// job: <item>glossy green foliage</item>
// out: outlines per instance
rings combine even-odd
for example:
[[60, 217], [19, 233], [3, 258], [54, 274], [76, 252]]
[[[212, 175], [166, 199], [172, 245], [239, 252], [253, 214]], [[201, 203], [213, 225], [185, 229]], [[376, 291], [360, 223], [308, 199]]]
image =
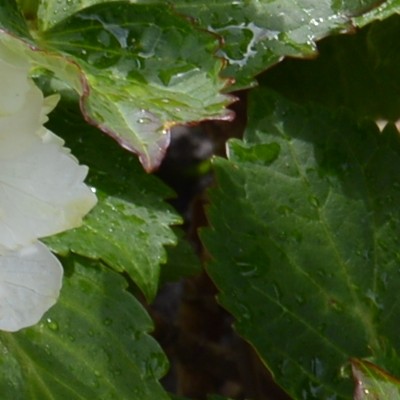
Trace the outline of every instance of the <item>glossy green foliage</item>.
[[[22, 14], [14, 0], [0, 3], [0, 41], [30, 59], [34, 65], [33, 74], [42, 84], [49, 75], [51, 91], [63, 91], [63, 101], [50, 116], [49, 128], [65, 139], [73, 154], [90, 169], [87, 181], [100, 199], [81, 227], [45, 240], [61, 258], [66, 272], [60, 301], [47, 313], [38, 325], [15, 334], [0, 333], [0, 397], [7, 399], [95, 399], [164, 400], [181, 398], [163, 391], [158, 381], [168, 368], [164, 355], [148, 333], [152, 328], [150, 318], [132, 295], [139, 288], [150, 302], [155, 297], [160, 282], [174, 281], [201, 271], [197, 257], [174, 226], [182, 220], [166, 201], [175, 194], [157, 179], [144, 173], [158, 167], [168, 146], [171, 126], [209, 119], [231, 119], [232, 113], [225, 108], [235, 99], [226, 92], [255, 85], [255, 76], [288, 57], [308, 58], [317, 57], [317, 41], [332, 34], [350, 33], [372, 21], [380, 20], [352, 37], [336, 36], [320, 44], [321, 56], [318, 61], [287, 62], [258, 81], [277, 88], [287, 97], [301, 104], [312, 100], [329, 107], [296, 104], [263, 88], [250, 93], [248, 127], [244, 140], [230, 140], [228, 159], [216, 159], [216, 188], [210, 192], [209, 216], [211, 225], [202, 235], [211, 259], [208, 271], [220, 291], [220, 302], [236, 319], [236, 330], [253, 345], [278, 382], [295, 400], [330, 399], [381, 400], [398, 397], [398, 382], [388, 374], [400, 376], [398, 326], [400, 277], [398, 273], [400, 217], [400, 147], [398, 131], [390, 124], [381, 135], [374, 122], [377, 117], [395, 121], [400, 115], [398, 66], [400, 19], [392, 15], [400, 11], [399, 0], [240, 0], [236, 1], [152, 0], [123, 1], [87, 0], [21, 0]], [[353, 116], [370, 118], [370, 122], [361, 122]], [[208, 396], [210, 400], [222, 400], [221, 395]], [[136, 158], [121, 146], [138, 155], [142, 166]]]
[[400, 381], [389, 375], [387, 372], [380, 369], [370, 362], [358, 360], [352, 360], [352, 368], [356, 386], [354, 394], [354, 400], [387, 400], [400, 398]]
[[296, 102], [303, 103], [307, 101], [317, 102], [328, 106], [334, 110], [345, 107], [360, 117], [395, 121], [400, 118], [400, 77], [398, 71], [400, 49], [399, 42], [393, 39], [400, 35], [400, 16], [396, 15], [381, 22], [379, 21], [364, 28], [354, 35], [345, 35], [330, 37], [320, 42], [318, 46], [319, 56], [314, 60], [298, 60], [288, 59], [258, 78], [260, 83], [270, 87]]
[[235, 89], [251, 86], [253, 77], [288, 56], [301, 57], [309, 57], [315, 55], [316, 47], [316, 41], [330, 34], [349, 31], [353, 30], [352, 16], [361, 15], [376, 5], [376, 0], [344, 1], [322, 0], [302, 0], [294, 2], [290, 0], [260, 0], [242, 0], [234, 1], [229, 4], [217, 0], [202, 2], [190, 0], [171, 1], [178, 11], [190, 15], [203, 28], [211, 31], [222, 37], [224, 44], [217, 54], [228, 60], [228, 66], [223, 72], [224, 76], [233, 77], [236, 81]]
[[381, 136], [374, 123], [360, 124], [343, 114], [338, 114], [316, 107], [299, 107], [262, 89], [252, 92], [249, 108], [249, 125], [243, 142], [233, 139], [229, 146], [229, 160], [217, 159], [216, 164], [218, 188], [211, 191], [210, 221], [212, 228], [203, 234], [204, 242], [213, 259], [207, 270], [220, 290], [220, 301], [236, 318], [236, 330], [256, 347], [258, 353], [270, 367], [279, 384], [296, 399], [351, 399], [352, 382], [340, 375], [351, 357], [370, 357], [381, 367], [400, 375], [400, 360], [394, 355], [400, 352], [397, 332], [399, 308], [398, 293], [400, 278], [398, 272], [400, 215], [398, 205], [400, 201], [400, 143], [397, 131], [389, 126]]
[[[35, 43], [29, 45], [14, 37], [4, 37], [14, 49], [25, 54], [41, 67], [51, 70], [80, 94], [82, 110], [88, 120], [116, 139], [124, 147], [138, 154], [144, 168], [149, 171], [159, 166], [169, 143], [170, 128], [174, 125], [205, 119], [230, 119], [232, 114], [225, 108], [234, 98], [218, 93], [229, 83], [218, 76], [223, 64], [222, 60], [215, 58], [214, 54], [219, 43], [217, 38], [212, 34], [196, 29], [191, 22], [173, 12], [170, 7], [160, 7], [156, 5], [132, 4], [126, 1], [112, 3], [97, 4], [73, 14], [46, 31], [34, 31]], [[5, 20], [0, 22], [8, 33], [24, 37], [28, 35], [25, 22], [20, 16], [10, 24], [10, 14], [18, 14], [14, 5], [0, 5], [0, 14]]]
[[400, 12], [400, 0], [386, 0], [382, 1], [376, 2], [377, 7], [372, 8], [371, 10], [363, 15], [359, 16], [354, 19], [356, 26], [362, 27], [374, 21], [378, 20], [382, 20]]
[[88, 91], [83, 98], [83, 104], [88, 116], [125, 147], [137, 153], [145, 169], [150, 170], [158, 166], [169, 143], [169, 128], [175, 124], [195, 121], [200, 119], [229, 118], [229, 112], [223, 108], [232, 100], [218, 93], [226, 84], [218, 75], [222, 67], [222, 62], [212, 56], [219, 42], [210, 34], [196, 30], [190, 22], [172, 12], [169, 7], [160, 7], [156, 5], [130, 4], [126, 2], [116, 2], [111, 6], [105, 3], [82, 10], [43, 33], [40, 41], [42, 46], [64, 54], [79, 65], [88, 85]]
[[64, 264], [66, 272], [61, 296], [57, 304], [49, 311], [38, 325], [15, 334], [0, 333], [0, 388], [1, 398], [7, 400], [93, 399], [168, 400], [169, 398], [157, 381], [166, 371], [168, 364], [159, 346], [148, 334], [152, 327], [152, 322], [140, 304], [126, 291], [127, 283], [122, 277], [104, 268], [100, 264], [81, 258], [70, 258]]
[[54, 1], [42, 0], [38, 0], [38, 9], [37, 13], [39, 29], [42, 31], [45, 31], [57, 24], [59, 22], [69, 17], [75, 13], [93, 5], [104, 3], [109, 3], [113, 1], [119, 1], [117, 0], [60, 0]]
[[67, 145], [82, 164], [89, 166], [89, 174], [87, 183], [93, 187], [98, 198], [98, 204], [85, 219], [81, 227], [50, 238], [47, 242], [55, 252], [66, 255], [69, 251], [91, 258], [99, 259], [118, 271], [126, 271], [150, 301], [157, 292], [160, 272], [160, 264], [164, 264], [167, 259], [164, 246], [176, 244], [176, 238], [169, 225], [181, 223], [181, 219], [163, 199], [167, 197], [172, 197], [173, 193], [156, 178], [145, 173], [134, 156], [122, 149], [111, 139], [84, 122], [73, 104], [64, 101], [52, 114], [49, 127], [66, 141]]
[[192, 245], [184, 236], [182, 229], [178, 228], [174, 229], [174, 231], [178, 239], [176, 246], [167, 246], [167, 263], [161, 267], [160, 283], [173, 282], [178, 281], [185, 277], [193, 276], [199, 274], [202, 270], [200, 261]]

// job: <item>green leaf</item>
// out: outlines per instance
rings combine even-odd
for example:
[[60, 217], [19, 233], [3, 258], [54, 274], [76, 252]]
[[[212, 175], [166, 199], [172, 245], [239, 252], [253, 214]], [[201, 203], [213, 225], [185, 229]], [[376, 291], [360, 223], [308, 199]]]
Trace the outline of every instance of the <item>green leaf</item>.
[[108, 3], [120, 0], [61, 0], [53, 1], [43, 0], [39, 0], [39, 6], [37, 14], [38, 20], [38, 24], [41, 31], [47, 30], [55, 25], [61, 21], [71, 16], [75, 13], [93, 5], [104, 3]]
[[342, 371], [350, 358], [370, 358], [374, 363], [396, 375], [400, 375], [398, 328], [400, 276], [398, 272], [400, 215], [400, 144], [397, 130], [391, 125], [380, 135], [375, 124], [360, 124], [343, 114], [336, 114], [318, 107], [299, 107], [260, 88], [251, 94], [249, 108], [249, 126], [243, 143], [236, 140], [229, 145], [229, 160], [217, 159], [215, 163], [218, 187], [210, 192], [209, 218], [212, 228], [203, 233], [203, 240], [213, 259], [207, 270], [220, 291], [219, 301], [235, 316], [237, 331], [252, 344], [273, 373], [278, 383], [296, 399], [313, 398], [351, 399], [351, 379], [342, 379]]
[[378, 7], [374, 8], [365, 14], [355, 18], [354, 19], [355, 24], [359, 27], [362, 27], [376, 20], [382, 20], [396, 14], [400, 13], [400, 0], [386, 0], [379, 3], [382, 3]]
[[181, 223], [181, 218], [163, 199], [174, 194], [158, 179], [145, 173], [134, 156], [125, 151], [109, 138], [94, 128], [84, 123], [79, 114], [79, 110], [71, 103], [64, 102], [51, 114], [48, 126], [51, 130], [65, 139], [67, 145], [80, 162], [89, 166], [88, 184], [94, 188], [98, 197], [98, 204], [84, 220], [83, 226], [50, 238], [45, 241], [54, 251], [64, 255], [70, 251], [91, 258], [100, 259], [117, 271], [126, 271], [144, 293], [149, 301], [153, 299], [157, 290], [161, 264], [165, 263], [167, 258], [164, 245], [175, 245], [176, 238], [169, 225]]
[[353, 359], [352, 362], [352, 369], [356, 387], [355, 386], [354, 400], [387, 400], [400, 398], [400, 381], [398, 380], [368, 361]]
[[191, 23], [172, 12], [170, 8], [157, 5], [130, 4], [126, 2], [113, 2], [112, 6], [106, 3], [86, 8], [41, 34], [40, 39], [41, 46], [61, 53], [81, 67], [81, 78], [87, 82], [88, 92], [83, 95], [82, 104], [87, 117], [94, 120], [101, 129], [109, 133], [125, 147], [137, 153], [146, 170], [152, 170], [158, 166], [169, 143], [169, 130], [173, 125], [207, 119], [222, 119], [231, 118], [231, 113], [224, 108], [233, 99], [218, 93], [228, 83], [218, 77], [223, 62], [212, 55], [219, 43], [213, 35], [195, 29]]
[[320, 42], [318, 46], [319, 56], [313, 60], [300, 60], [288, 59], [262, 75], [259, 80], [262, 85], [266, 85], [287, 97], [300, 103], [311, 101], [328, 106], [335, 110], [344, 106], [361, 117], [395, 121], [400, 118], [400, 98], [398, 94], [400, 89], [400, 75], [398, 71], [400, 48], [398, 41], [392, 39], [400, 36], [400, 16], [396, 15], [383, 21], [378, 21], [364, 28], [353, 35], [344, 35], [329, 37]]
[[10, 0], [0, 5], [0, 27], [1, 31], [9, 32], [11, 34], [22, 38], [27, 41], [31, 41], [31, 37], [26, 22], [17, 5], [16, 0]]
[[175, 227], [174, 232], [178, 239], [176, 246], [169, 246], [166, 248], [167, 252], [167, 263], [162, 266], [160, 280], [162, 283], [179, 281], [180, 279], [196, 275], [201, 272], [202, 268], [200, 260], [193, 247], [185, 237], [183, 230]]
[[223, 76], [235, 78], [236, 82], [234, 89], [244, 88], [255, 84], [252, 80], [254, 76], [280, 61], [284, 56], [309, 57], [316, 53], [316, 41], [330, 34], [353, 30], [352, 23], [352, 17], [366, 12], [377, 5], [376, 0], [340, 1], [301, 0], [294, 2], [290, 0], [273, 1], [267, 0], [240, 0], [229, 3], [223, 2], [217, 0], [204, 2], [189, 0], [172, 1], [177, 11], [193, 17], [200, 27], [207, 29], [221, 36], [225, 45], [216, 53], [229, 61], [228, 67], [223, 71]]
[[85, 259], [72, 260], [70, 257], [65, 264], [66, 270], [61, 296], [58, 302], [35, 327], [23, 330], [15, 334], [0, 332], [0, 391], [2, 399], [17, 400], [38, 400], [55, 399], [82, 400], [97, 399], [168, 400], [169, 398], [157, 381], [164, 375], [168, 365], [164, 355], [155, 341], [147, 334], [152, 328], [151, 320], [137, 300], [125, 291], [127, 284], [123, 278], [115, 273]]
[[[160, 164], [169, 143], [170, 136], [169, 129], [174, 125], [206, 119], [231, 119], [233, 114], [225, 108], [234, 98], [218, 93], [229, 83], [218, 76], [224, 62], [213, 56], [219, 42], [214, 35], [195, 29], [191, 23], [166, 7], [155, 5], [132, 4], [120, 1], [112, 4], [99, 4], [85, 9], [60, 22], [50, 30], [43, 32], [35, 32], [36, 44], [23, 42], [17, 38], [22, 35], [2, 35], [1, 39], [18, 52], [26, 54], [36, 65], [54, 72], [60, 79], [68, 83], [81, 97], [81, 107], [86, 119], [113, 137], [124, 147], [138, 154], [144, 168], [149, 172]], [[4, 7], [0, 18], [7, 19], [9, 7]], [[13, 26], [6, 28], [5, 32], [14, 33]]]

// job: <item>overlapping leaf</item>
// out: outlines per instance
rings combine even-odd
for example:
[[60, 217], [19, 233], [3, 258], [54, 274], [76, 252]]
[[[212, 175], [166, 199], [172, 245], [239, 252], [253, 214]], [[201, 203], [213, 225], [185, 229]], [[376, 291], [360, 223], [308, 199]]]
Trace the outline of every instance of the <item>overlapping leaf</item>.
[[91, 258], [99, 258], [118, 271], [126, 271], [144, 293], [149, 300], [153, 298], [157, 290], [161, 264], [166, 262], [166, 253], [163, 245], [173, 245], [177, 240], [169, 225], [180, 223], [181, 219], [163, 199], [174, 195], [158, 179], [145, 173], [135, 158], [102, 133], [84, 123], [79, 115], [79, 111], [69, 103], [63, 103], [51, 115], [51, 129], [67, 141], [67, 145], [80, 162], [89, 166], [88, 184], [94, 187], [99, 200], [97, 205], [85, 219], [83, 226], [51, 238], [47, 242], [53, 250], [65, 255], [70, 251]]
[[355, 17], [354, 21], [357, 26], [362, 27], [374, 21], [378, 20], [382, 20], [396, 14], [400, 13], [400, 0], [387, 0], [385, 1], [379, 3], [381, 3], [378, 7], [374, 8], [368, 12], [363, 15]]
[[123, 278], [95, 263], [91, 263], [84, 259], [72, 262], [70, 258], [67, 273], [59, 302], [46, 314], [41, 323], [32, 328], [26, 329], [16, 334], [0, 333], [0, 389], [2, 400], [86, 399], [125, 399], [140, 400], [169, 399], [157, 381], [166, 372], [167, 362], [160, 348], [148, 334], [152, 327], [150, 319], [138, 302], [125, 291], [127, 285]]
[[236, 329], [256, 347], [258, 353], [271, 368], [278, 382], [296, 399], [351, 399], [353, 382], [340, 377], [350, 358], [370, 357], [377, 365], [395, 375], [400, 375], [398, 328], [400, 275], [398, 271], [400, 215], [398, 205], [400, 201], [400, 144], [397, 131], [389, 126], [381, 136], [374, 124], [360, 125], [343, 115], [335, 115], [322, 109], [295, 106], [261, 89], [251, 96], [249, 123], [244, 142], [236, 140], [229, 144], [229, 160], [217, 159], [216, 166], [218, 189], [212, 190], [209, 216], [212, 228], [202, 236], [213, 260], [207, 269], [221, 292], [219, 301], [237, 318]]
[[69, 263], [64, 263], [67, 272], [59, 302], [46, 314], [41, 323], [32, 328], [26, 329], [16, 334], [0, 333], [0, 390], [2, 399], [27, 400], [66, 399], [70, 400], [97, 399], [165, 400], [169, 398], [157, 381], [166, 372], [167, 362], [160, 348], [148, 334], [152, 327], [150, 319], [140, 304], [129, 294], [125, 291], [127, 283], [115, 273], [85, 259], [73, 260], [69, 259]]
[[250, 85], [254, 76], [279, 61], [285, 56], [308, 57], [316, 53], [316, 41], [330, 34], [352, 30], [352, 17], [362, 14], [379, 5], [376, 0], [333, 1], [307, 0], [301, 0], [294, 2], [290, 0], [261, 0], [223, 2], [218, 0], [201, 2], [190, 0], [171, 1], [179, 12], [193, 17], [200, 26], [222, 36], [225, 45], [217, 54], [227, 59], [229, 63], [228, 67], [223, 71], [224, 76], [234, 77], [237, 82], [235, 88], [242, 88]]
[[167, 247], [167, 263], [162, 266], [160, 280], [162, 283], [179, 281], [183, 278], [193, 276], [199, 274], [202, 269], [200, 260], [189, 242], [184, 236], [182, 229], [175, 228], [174, 231], [179, 240], [175, 247]]
[[[219, 93], [228, 83], [219, 76], [223, 61], [213, 56], [219, 42], [215, 36], [195, 28], [189, 21], [173, 12], [170, 8], [157, 5], [134, 4], [124, 1], [97, 4], [76, 13], [44, 32], [35, 32], [36, 44], [21, 42], [17, 39], [3, 34], [2, 39], [10, 42], [10, 46], [26, 54], [40, 66], [51, 70], [75, 89], [81, 96], [81, 107], [87, 119], [115, 138], [121, 145], [138, 154], [141, 161], [146, 170], [152, 170], [160, 164], [169, 142], [169, 130], [173, 125], [205, 119], [230, 119], [232, 114], [224, 108], [233, 99]], [[23, 32], [25, 39], [27, 28], [19, 17], [11, 22], [0, 21], [7, 33]], [[15, 10], [11, 2], [0, 6], [0, 17], [7, 19]]]
[[41, 31], [45, 31], [55, 25], [59, 22], [71, 16], [75, 13], [93, 5], [104, 3], [110, 3], [114, 1], [120, 1], [118, 0], [61, 0], [53, 1], [43, 0], [39, 0], [38, 12], [37, 13], [39, 27]]
[[261, 84], [266, 85], [300, 103], [311, 101], [326, 105], [335, 110], [342, 107], [348, 108], [359, 116], [380, 119], [396, 121], [400, 118], [400, 77], [398, 70], [400, 49], [399, 42], [392, 39], [400, 36], [400, 15], [395, 15], [383, 21], [377, 21], [353, 35], [343, 35], [327, 38], [318, 43], [319, 57], [314, 60], [286, 60], [260, 77]]
[[391, 376], [386, 372], [380, 369], [370, 362], [354, 359], [352, 362], [352, 368], [356, 386], [354, 396], [354, 400], [383, 400], [396, 399], [400, 397], [400, 381]]

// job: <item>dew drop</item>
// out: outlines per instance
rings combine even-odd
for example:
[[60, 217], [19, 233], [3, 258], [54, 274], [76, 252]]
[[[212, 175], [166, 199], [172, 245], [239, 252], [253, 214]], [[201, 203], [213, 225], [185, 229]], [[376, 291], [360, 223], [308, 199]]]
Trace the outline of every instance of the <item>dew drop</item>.
[[140, 124], [147, 124], [151, 122], [151, 119], [149, 118], [140, 118], [136, 121]]
[[316, 357], [311, 360], [311, 368], [315, 376], [318, 378], [322, 377], [324, 373], [324, 368], [322, 360], [317, 357]]
[[46, 320], [48, 328], [53, 331], [58, 331], [59, 328], [58, 323], [50, 318], [49, 318]]
[[238, 309], [240, 313], [239, 319], [245, 320], [249, 320], [250, 318], [250, 312], [248, 308], [248, 307], [243, 304], [238, 304]]
[[45, 345], [44, 348], [44, 349], [46, 353], [46, 354], [51, 355], [52, 355], [52, 353], [50, 349], [50, 346], [49, 345]]

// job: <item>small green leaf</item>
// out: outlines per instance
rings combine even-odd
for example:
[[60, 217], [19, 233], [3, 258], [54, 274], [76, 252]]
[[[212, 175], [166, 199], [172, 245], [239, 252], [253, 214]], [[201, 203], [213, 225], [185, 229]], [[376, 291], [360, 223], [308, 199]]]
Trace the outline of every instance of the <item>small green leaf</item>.
[[89, 166], [88, 184], [95, 188], [99, 200], [97, 205], [85, 219], [82, 227], [49, 238], [45, 241], [54, 251], [65, 255], [70, 251], [91, 258], [99, 258], [117, 271], [126, 271], [144, 293], [149, 301], [154, 298], [158, 285], [161, 264], [166, 263], [166, 252], [163, 245], [175, 245], [176, 238], [169, 225], [181, 223], [181, 219], [163, 199], [174, 195], [160, 180], [145, 173], [134, 156], [125, 151], [109, 138], [94, 128], [87, 125], [81, 118], [78, 109], [71, 104], [64, 102], [51, 114], [49, 128], [66, 140], [68, 146], [80, 162]]
[[[343, 379], [342, 370], [350, 358], [366, 358], [396, 375], [400, 375], [398, 328], [400, 276], [398, 272], [400, 215], [400, 142], [397, 130], [391, 125], [380, 135], [375, 123], [360, 124], [343, 114], [336, 114], [322, 108], [297, 106], [264, 90], [254, 90], [249, 101], [249, 124], [242, 146], [238, 147], [238, 140], [229, 145], [230, 160], [217, 159], [215, 163], [218, 187], [210, 192], [209, 218], [212, 227], [204, 232], [202, 238], [213, 260], [207, 270], [220, 291], [219, 301], [235, 316], [237, 331], [252, 344], [273, 373], [278, 383], [296, 399], [313, 398], [351, 399], [351, 379]], [[259, 154], [260, 160], [254, 160], [254, 153]]]
[[168, 396], [157, 381], [164, 375], [168, 366], [166, 359], [156, 342], [147, 333], [153, 328], [150, 318], [135, 298], [125, 291], [127, 284], [122, 277], [96, 263], [80, 258], [76, 260], [65, 260], [66, 273], [60, 298], [57, 304], [45, 315], [40, 323], [33, 328], [25, 329], [15, 334], [0, 333], [0, 391], [2, 399], [17, 400], [52, 400], [56, 399], [81, 400], [97, 399], [168, 400]]
[[351, 359], [353, 375], [355, 382], [355, 387], [354, 400], [388, 400], [400, 398], [400, 381], [370, 362], [363, 360]]

